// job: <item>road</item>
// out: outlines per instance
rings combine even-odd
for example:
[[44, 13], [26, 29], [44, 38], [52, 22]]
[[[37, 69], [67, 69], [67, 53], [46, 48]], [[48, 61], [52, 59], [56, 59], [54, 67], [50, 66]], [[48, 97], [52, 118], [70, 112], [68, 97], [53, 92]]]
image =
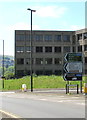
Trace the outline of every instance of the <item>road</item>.
[[6, 111], [13, 114], [14, 115], [18, 116], [20, 118], [85, 118], [85, 98], [82, 96], [73, 96], [61, 95], [45, 94], [38, 94], [34, 93], [36, 94], [20, 93], [14, 93], [6, 94], [7, 93], [3, 94], [4, 95], [0, 97], [0, 99], [2, 102], [2, 110], [5, 111]]

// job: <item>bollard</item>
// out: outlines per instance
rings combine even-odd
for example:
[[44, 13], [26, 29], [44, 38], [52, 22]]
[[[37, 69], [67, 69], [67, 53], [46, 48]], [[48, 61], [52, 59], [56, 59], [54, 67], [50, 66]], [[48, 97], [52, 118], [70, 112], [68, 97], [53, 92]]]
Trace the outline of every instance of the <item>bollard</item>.
[[22, 84], [22, 92], [26, 92], [27, 91], [26, 86], [26, 84]]
[[87, 83], [84, 83], [84, 94], [87, 95]]

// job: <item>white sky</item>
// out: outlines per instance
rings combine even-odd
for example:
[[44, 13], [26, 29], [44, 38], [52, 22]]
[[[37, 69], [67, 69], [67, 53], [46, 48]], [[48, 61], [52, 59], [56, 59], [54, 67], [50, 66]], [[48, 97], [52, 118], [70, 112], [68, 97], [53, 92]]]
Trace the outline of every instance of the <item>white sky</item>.
[[23, 0], [0, 0], [0, 16], [1, 14], [0, 21], [0, 27], [1, 25], [0, 34], [0, 54], [2, 54], [2, 41], [4, 38], [5, 42], [5, 54], [8, 55], [14, 55], [14, 30], [29, 30], [30, 28], [30, 13], [31, 12], [27, 11], [27, 8], [35, 9], [36, 11], [37, 12], [33, 13], [33, 29], [36, 30], [74, 30], [83, 29], [85, 26], [85, 0], [61, 0], [61, 3], [60, 0]]

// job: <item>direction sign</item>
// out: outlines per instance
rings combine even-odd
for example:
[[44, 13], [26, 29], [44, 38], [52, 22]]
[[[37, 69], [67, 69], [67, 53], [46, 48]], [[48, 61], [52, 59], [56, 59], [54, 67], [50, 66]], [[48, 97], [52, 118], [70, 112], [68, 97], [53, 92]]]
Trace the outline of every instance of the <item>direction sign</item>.
[[70, 62], [76, 62], [77, 61], [82, 62], [82, 53], [67, 53], [64, 58], [65, 58], [65, 61]]
[[65, 63], [64, 68], [65, 72], [80, 73], [78, 72], [82, 73], [82, 63], [80, 62], [71, 62], [69, 63]]
[[81, 81], [82, 79], [82, 73], [67, 73], [65, 74], [64, 75], [64, 80], [67, 81], [78, 81], [76, 80]]
[[64, 80], [69, 81], [77, 81], [82, 80], [82, 53], [67, 53], [64, 58], [66, 62], [64, 66], [64, 72], [65, 72], [64, 76]]

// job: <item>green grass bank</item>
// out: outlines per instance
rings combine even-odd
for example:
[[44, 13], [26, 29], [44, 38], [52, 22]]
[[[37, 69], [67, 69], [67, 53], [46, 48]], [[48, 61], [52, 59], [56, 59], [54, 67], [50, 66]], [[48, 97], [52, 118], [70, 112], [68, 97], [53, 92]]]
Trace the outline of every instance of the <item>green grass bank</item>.
[[[40, 88], [65, 88], [66, 82], [66, 80], [65, 82], [62, 76], [57, 76], [53, 75], [51, 76], [33, 76], [33, 88], [37, 89]], [[18, 79], [14, 79], [4, 80], [4, 89], [2, 90], [17, 90], [21, 89], [22, 85], [22, 84], [26, 84], [28, 90], [29, 88], [30, 90], [30, 76], [25, 76], [25, 77]], [[78, 84], [81, 82], [77, 81], [73, 81], [69, 83], [73, 84]], [[83, 81], [82, 84], [83, 82], [83, 86], [86, 80], [87, 80], [87, 76], [86, 76], [84, 78], [83, 76]], [[0, 91], [2, 88], [2, 80], [0, 80]]]

